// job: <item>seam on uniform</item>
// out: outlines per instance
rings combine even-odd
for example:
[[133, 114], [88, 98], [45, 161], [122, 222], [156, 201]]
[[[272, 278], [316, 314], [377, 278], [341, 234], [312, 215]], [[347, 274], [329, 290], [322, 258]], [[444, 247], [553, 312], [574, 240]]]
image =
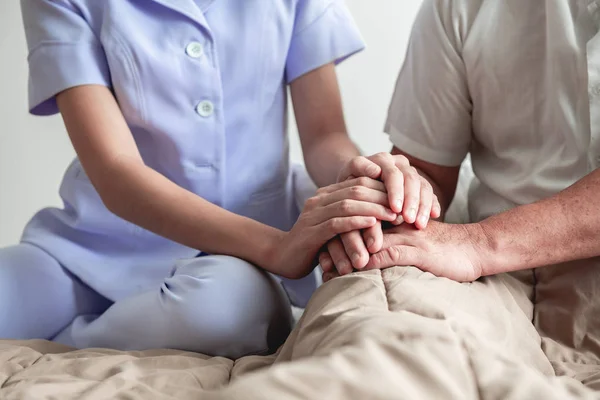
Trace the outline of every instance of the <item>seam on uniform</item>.
[[[87, 20], [83, 14], [81, 6], [74, 4], [73, 0], [50, 0], [51, 3], [56, 6], [64, 9], [81, 19], [89, 29], [96, 41], [87, 42], [96, 45], [100, 45], [101, 43], [100, 39], [88, 20]], [[29, 51], [31, 53], [32, 50], [41, 46], [39, 44]], [[78, 41], [74, 41], [74, 43], [81, 43]]]
[[[260, 47], [258, 50], [258, 54], [260, 58], [262, 70], [260, 76], [260, 82], [259, 80], [260, 87], [264, 87], [264, 83], [267, 77], [269, 69], [267, 68], [269, 55], [265, 54], [266, 48], [265, 40], [268, 23], [265, 23], [271, 15], [272, 10], [273, 12], [274, 3], [271, 3], [270, 7], [265, 12], [262, 20], [260, 26], [262, 26], [258, 43], [260, 43]], [[258, 99], [259, 110], [263, 110], [266, 99], [266, 91], [258, 90]], [[266, 125], [267, 117], [263, 115], [260, 122], [260, 127], [261, 131], [264, 131]], [[223, 193], [226, 193], [227, 188], [223, 186]], [[221, 85], [220, 89], [222, 90], [222, 80], [220, 79]], [[223, 181], [223, 185], [226, 185], [224, 178]], [[227, 136], [225, 136], [225, 140], [227, 141]], [[288, 94], [286, 89], [286, 91], [286, 97]], [[285, 108], [289, 110], [288, 106]], [[286, 114], [285, 113], [287, 119], [287, 112]]]
[[62, 46], [73, 46], [75, 47], [80, 46], [101, 47], [101, 45], [93, 41], [67, 41], [51, 40], [47, 40], [41, 42], [29, 50], [27, 58], [28, 62], [39, 50], [49, 47]]
[[210, 0], [210, 1], [202, 7], [204, 7], [203, 11], [201, 7], [201, 9], [203, 12], [204, 13], [208, 12], [208, 11], [213, 4], [214, 4], [214, 0]]
[[146, 111], [141, 82], [138, 71], [135, 65], [134, 58], [126, 42], [118, 31], [112, 31], [112, 37], [114, 38], [121, 49], [125, 59], [127, 65], [130, 70], [132, 78], [134, 83], [136, 94], [137, 99], [139, 107], [140, 118], [143, 122], [147, 122], [147, 118]]
[[335, 5], [336, 1], [337, 0], [332, 0], [329, 5], [327, 5], [323, 11], [312, 21], [305, 26], [302, 27], [298, 30], [293, 33], [293, 37], [297, 36], [301, 34], [321, 20], [331, 8]]

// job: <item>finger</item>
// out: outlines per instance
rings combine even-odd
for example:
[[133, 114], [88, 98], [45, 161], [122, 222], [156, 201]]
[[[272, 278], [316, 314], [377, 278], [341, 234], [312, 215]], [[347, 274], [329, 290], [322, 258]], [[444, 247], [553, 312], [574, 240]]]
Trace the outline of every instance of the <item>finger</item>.
[[417, 171], [412, 167], [411, 167], [404, 171], [404, 183], [405, 187], [404, 200], [404, 205], [402, 213], [405, 222], [411, 224], [415, 223], [420, 202], [421, 184], [421, 178]]
[[381, 174], [381, 168], [375, 163], [369, 159], [361, 156], [362, 157], [356, 157], [349, 162], [342, 170], [338, 178], [338, 182], [346, 180], [349, 176], [353, 175], [354, 176], [369, 177], [373, 179], [378, 179]]
[[325, 283], [337, 277], [339, 277], [339, 274], [336, 272], [338, 271], [331, 271], [333, 272], [324, 273], [322, 277], [324, 283]]
[[365, 229], [363, 232], [364, 241], [366, 246], [369, 253], [373, 254], [378, 252], [382, 249], [383, 243], [383, 234], [381, 222], [377, 220], [377, 223], [373, 227]]
[[323, 187], [317, 190], [318, 194], [322, 195], [334, 192], [343, 189], [355, 186], [361, 186], [380, 191], [385, 193], [386, 189], [385, 184], [377, 180], [367, 177], [359, 177], [357, 178], [349, 179], [341, 182]]
[[429, 221], [430, 216], [432, 208], [433, 198], [433, 190], [430, 184], [423, 178], [421, 178], [420, 202], [416, 220], [415, 225], [418, 229], [425, 229]]
[[336, 269], [338, 273], [342, 276], [351, 273], [353, 269], [351, 262], [347, 255], [341, 240], [337, 238], [328, 243], [328, 250], [331, 256]]
[[354, 269], [360, 269], [364, 268], [369, 260], [369, 254], [360, 231], [353, 231], [340, 235], [343, 244], [345, 253], [352, 265]]
[[392, 222], [393, 225], [397, 226], [402, 224], [403, 222], [404, 224], [404, 217], [403, 219], [402, 214], [399, 214], [395, 221]]
[[389, 228], [388, 232], [383, 231], [390, 234], [384, 234], [383, 238], [382, 249], [385, 249], [396, 246], [404, 246], [417, 247], [425, 245], [419, 235], [423, 234], [413, 225], [404, 224], [399, 226]]
[[388, 206], [388, 198], [385, 192], [363, 186], [352, 186], [347, 188], [341, 189], [321, 196], [320, 202], [320, 206], [324, 206], [348, 199], [356, 200], [378, 204], [384, 206]]
[[398, 245], [400, 246], [392, 246], [372, 255], [365, 269], [381, 269], [398, 266], [415, 266], [422, 269], [421, 260], [422, 258], [420, 250], [414, 247]]
[[337, 235], [355, 230], [360, 230], [368, 228], [376, 224], [377, 219], [373, 217], [357, 216], [351, 217], [343, 217], [333, 218], [313, 227], [311, 239], [313, 243], [312, 244], [316, 246], [322, 246]]
[[325, 272], [329, 272], [333, 270], [334, 266], [333, 262], [329, 253], [327, 252], [322, 252], [319, 256], [319, 263], [324, 273]]
[[382, 172], [381, 176], [388, 194], [391, 209], [399, 213], [402, 211], [404, 203], [405, 194], [405, 185], [403, 172], [395, 165], [394, 157], [387, 153], [382, 153], [375, 156], [373, 160], [381, 167]]
[[434, 194], [433, 197], [433, 203], [431, 213], [431, 218], [436, 219], [440, 218], [441, 216], [441, 205], [440, 205], [438, 197]]
[[315, 221], [314, 225], [324, 222], [333, 218], [355, 216], [375, 217], [380, 220], [392, 222], [396, 220], [397, 216], [393, 211], [381, 205], [362, 201], [346, 199], [326, 206], [315, 209], [312, 213], [314, 215]]

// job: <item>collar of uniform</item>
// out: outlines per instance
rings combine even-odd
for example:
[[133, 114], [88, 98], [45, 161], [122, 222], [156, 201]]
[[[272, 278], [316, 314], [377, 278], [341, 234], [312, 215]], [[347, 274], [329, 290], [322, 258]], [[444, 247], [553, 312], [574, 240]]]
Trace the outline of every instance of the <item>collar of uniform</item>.
[[203, 13], [207, 10], [214, 1], [215, 0], [151, 0], [153, 1], [182, 14], [195, 21], [203, 26], [206, 26], [206, 20]]

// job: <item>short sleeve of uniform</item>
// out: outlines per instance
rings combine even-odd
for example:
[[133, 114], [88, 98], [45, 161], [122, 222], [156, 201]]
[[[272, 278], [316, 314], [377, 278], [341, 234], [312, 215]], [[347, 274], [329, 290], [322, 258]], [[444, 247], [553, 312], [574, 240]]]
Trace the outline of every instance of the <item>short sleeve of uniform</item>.
[[58, 112], [55, 95], [69, 88], [86, 84], [110, 85], [109, 71], [104, 51], [98, 39], [79, 9], [69, 0], [21, 0], [22, 12], [29, 53], [29, 111], [35, 115], [52, 115]]
[[414, 25], [405, 61], [398, 78], [389, 111], [385, 129], [395, 147], [421, 160], [444, 166], [459, 166], [469, 151], [472, 134], [471, 120], [472, 108], [467, 82], [466, 72], [461, 53], [463, 47], [460, 29], [466, 25], [461, 18], [462, 10], [456, 5], [468, 3], [449, 0], [424, 0]]
[[288, 83], [313, 70], [332, 62], [339, 63], [354, 54], [364, 49], [365, 45], [360, 33], [352, 17], [343, 0], [298, 0], [294, 24], [294, 30], [289, 49], [286, 65], [286, 79]]

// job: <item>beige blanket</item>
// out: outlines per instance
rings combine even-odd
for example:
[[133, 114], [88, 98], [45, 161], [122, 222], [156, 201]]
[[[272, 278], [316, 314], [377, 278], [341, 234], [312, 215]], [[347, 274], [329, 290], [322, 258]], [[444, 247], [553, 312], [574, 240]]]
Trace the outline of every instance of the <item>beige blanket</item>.
[[[371, 271], [333, 280], [319, 289], [293, 333], [277, 355], [266, 357], [249, 357], [233, 361], [177, 351], [163, 350], [125, 353], [107, 350], [85, 350], [75, 351], [47, 342], [0, 342], [0, 399], [82, 399], [244, 399], [497, 399], [576, 399], [599, 398], [600, 381], [595, 356], [572, 350], [569, 365], [548, 358], [547, 347], [565, 347], [557, 342], [540, 337], [530, 321], [536, 313], [530, 301], [535, 294], [526, 274], [522, 278], [506, 275], [485, 279], [468, 285], [437, 278], [413, 268], [394, 268], [384, 271]], [[565, 375], [557, 378], [555, 369]]]

